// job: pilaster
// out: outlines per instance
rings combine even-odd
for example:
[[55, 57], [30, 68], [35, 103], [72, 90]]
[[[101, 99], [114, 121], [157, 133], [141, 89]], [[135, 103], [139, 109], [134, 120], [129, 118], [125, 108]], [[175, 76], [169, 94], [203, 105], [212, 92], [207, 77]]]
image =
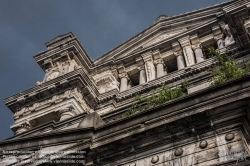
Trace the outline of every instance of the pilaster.
[[189, 38], [189, 36], [186, 36], [186, 37], [179, 39], [179, 41], [183, 49], [184, 56], [186, 63], [187, 66], [190, 66], [195, 64], [194, 54], [193, 52]]
[[156, 77], [155, 67], [153, 61], [152, 52], [150, 51], [148, 52], [147, 52], [143, 54], [142, 55], [143, 60], [144, 60], [146, 72], [147, 80], [148, 81], [155, 79]]

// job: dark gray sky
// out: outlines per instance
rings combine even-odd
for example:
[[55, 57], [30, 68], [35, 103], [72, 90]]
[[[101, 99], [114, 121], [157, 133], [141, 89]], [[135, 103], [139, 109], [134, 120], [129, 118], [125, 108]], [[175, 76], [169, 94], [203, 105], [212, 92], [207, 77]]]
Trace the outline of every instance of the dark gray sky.
[[[220, 3], [226, 0], [73, 0], [18, 0], [1, 0], [0, 7], [0, 100], [32, 87], [37, 80], [43, 80], [44, 73], [43, 72], [33, 58], [37, 53], [46, 49], [44, 43], [58, 36], [72, 31], [76, 37], [80, 40], [83, 46], [93, 60], [116, 46], [135, 35], [139, 32], [151, 25], [158, 16], [164, 14], [171, 16]], [[2, 100], [0, 102], [0, 140], [4, 139], [13, 135], [13, 133], [9, 128], [14, 122], [12, 118], [13, 114], [4, 104]]]

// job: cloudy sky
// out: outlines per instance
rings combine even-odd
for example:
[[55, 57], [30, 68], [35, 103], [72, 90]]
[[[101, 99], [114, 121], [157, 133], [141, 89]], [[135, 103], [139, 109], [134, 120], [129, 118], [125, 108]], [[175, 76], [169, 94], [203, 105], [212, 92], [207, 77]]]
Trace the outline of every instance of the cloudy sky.
[[[0, 100], [32, 87], [37, 80], [43, 80], [44, 74], [33, 58], [37, 53], [46, 49], [44, 43], [58, 36], [71, 31], [81, 42], [88, 54], [94, 59], [100, 56], [114, 47], [128, 39], [144, 29], [151, 25], [158, 16], [164, 14], [171, 16], [198, 9], [220, 3], [226, 0], [73, 0], [8, 0], [1, 0], [0, 9]], [[9, 128], [14, 122], [12, 118], [13, 114], [4, 104], [2, 100], [0, 102], [0, 140], [4, 139], [13, 135], [13, 133]]]

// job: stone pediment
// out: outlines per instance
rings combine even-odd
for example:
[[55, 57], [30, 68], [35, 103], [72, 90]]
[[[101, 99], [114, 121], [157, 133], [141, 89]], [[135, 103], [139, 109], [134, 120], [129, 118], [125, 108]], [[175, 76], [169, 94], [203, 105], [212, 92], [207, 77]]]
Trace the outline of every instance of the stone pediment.
[[48, 48], [51, 47], [56, 46], [54, 45], [58, 45], [63, 42], [64, 42], [65, 39], [69, 39], [74, 37], [74, 36], [72, 32], [69, 32], [69, 33], [58, 36], [50, 41], [46, 43], [45, 43]]
[[[183, 33], [187, 34], [195, 29], [206, 25], [207, 24], [216, 20], [216, 17], [211, 17], [207, 18], [204, 18], [196, 21], [190, 20], [181, 20], [183, 21], [179, 22], [176, 20], [174, 24], [172, 20], [171, 24], [167, 22], [171, 22], [168, 20], [166, 20], [157, 24], [153, 24], [150, 28], [142, 32], [137, 36], [136, 36], [124, 43], [94, 61], [95, 64], [103, 63], [104, 61], [115, 60], [123, 59], [129, 55], [133, 54], [148, 47], [150, 47], [159, 43], [176, 38], [179, 38]], [[135, 39], [138, 37], [138, 40]]]

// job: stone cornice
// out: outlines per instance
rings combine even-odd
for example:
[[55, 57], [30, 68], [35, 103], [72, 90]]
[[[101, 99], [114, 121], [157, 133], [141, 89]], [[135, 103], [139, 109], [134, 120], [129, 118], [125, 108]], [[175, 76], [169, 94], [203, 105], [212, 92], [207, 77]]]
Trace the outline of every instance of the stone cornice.
[[[57, 131], [34, 136], [26, 136], [22, 138], [8, 139], [0, 142], [0, 149], [8, 150], [8, 148], [15, 149], [36, 147], [46, 145], [42, 142], [45, 138], [47, 143], [46, 146], [57, 145], [63, 143], [75, 141], [81, 139], [87, 139], [92, 140], [93, 144], [94, 145], [89, 148], [94, 149], [107, 144], [131, 136], [129, 135], [138, 134], [150, 130], [183, 118], [203, 112], [209, 111], [229, 103], [244, 100], [250, 97], [250, 86], [249, 81], [250, 75], [246, 75], [246, 76], [226, 82], [220, 85], [211, 87], [176, 99], [150, 109], [139, 112], [125, 118], [122, 118], [104, 125], [95, 129], [94, 128], [80, 129], [72, 129], [61, 131]], [[57, 138], [61, 137], [64, 136], [63, 142], [55, 142]], [[215, 118], [213, 122], [217, 126], [216, 120], [222, 123], [220, 119]], [[31, 143], [23, 145], [23, 148], [20, 142], [25, 142], [30, 141]], [[227, 117], [236, 115], [230, 113]], [[111, 128], [114, 130], [109, 130]]]
[[[42, 84], [16, 94], [5, 99], [4, 98], [4, 103], [14, 112], [11, 108], [12, 105], [18, 102], [21, 102], [25, 100], [30, 97], [34, 96], [45, 91], [58, 87], [59, 85], [68, 84], [76, 80], [80, 81], [79, 84], [76, 85], [79, 86], [82, 91], [85, 95], [87, 95], [91, 94], [94, 101], [95, 99], [96, 101], [96, 97], [99, 96], [99, 93], [97, 89], [90, 79], [89, 78], [87, 74], [81, 68], [66, 74], [58, 77], [52, 80], [46, 82]], [[83, 89], [81, 89], [81, 88], [85, 88]]]
[[[119, 139], [124, 138], [125, 133], [126, 137], [133, 133], [133, 134], [137, 134], [146, 130], [169, 123], [182, 118], [202, 112], [214, 109], [223, 105], [244, 99], [250, 98], [250, 87], [248, 82], [250, 75], [246, 75], [246, 76], [226, 82], [220, 85], [211, 87], [185, 96], [168, 102], [162, 105], [137, 113], [126, 118], [117, 119], [117, 120], [106, 124], [96, 129], [96, 136], [93, 141], [95, 145], [93, 148], [104, 145], [110, 142], [107, 140], [114, 141], [114, 139], [110, 140], [111, 137]], [[109, 131], [104, 129], [110, 128], [114, 128], [113, 125], [116, 125], [116, 130]], [[127, 123], [129, 125], [123, 125]], [[100, 130], [100, 133], [97, 131]]]
[[79, 60], [82, 64], [87, 70], [90, 70], [93, 63], [86, 51], [85, 51], [83, 47], [80, 43], [76, 37], [73, 38], [69, 40], [65, 43], [60, 46], [53, 47], [53, 48], [42, 52], [34, 56], [34, 57], [37, 62], [41, 67], [43, 70], [42, 64], [43, 64], [42, 62], [48, 58], [52, 56], [56, 56], [57, 54], [61, 54], [61, 53], [69, 50], [72, 51], [73, 49], [74, 53], [74, 56], [77, 56]]

